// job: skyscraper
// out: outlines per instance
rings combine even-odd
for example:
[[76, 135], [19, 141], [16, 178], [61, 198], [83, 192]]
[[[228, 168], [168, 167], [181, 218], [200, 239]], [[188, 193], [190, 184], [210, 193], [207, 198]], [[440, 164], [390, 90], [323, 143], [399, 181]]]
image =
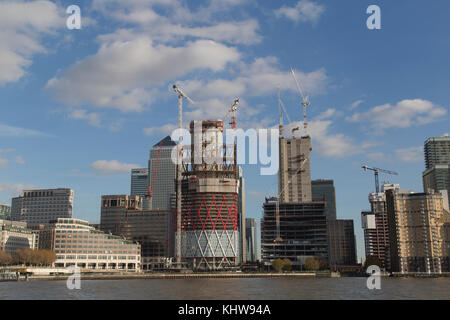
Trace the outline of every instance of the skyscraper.
[[71, 218], [72, 216], [74, 193], [72, 189], [62, 188], [56, 189], [24, 190], [21, 196], [12, 198], [11, 219], [15, 221], [25, 221], [29, 227], [40, 224], [47, 225], [58, 218]]
[[251, 218], [246, 218], [245, 226], [246, 230], [245, 235], [246, 239], [245, 244], [246, 242], [246, 255], [247, 253], [246, 259], [247, 257], [246, 262], [255, 262], [258, 260], [257, 247], [257, 224], [255, 219]]
[[425, 192], [430, 192], [433, 190], [437, 191], [446, 190], [450, 201], [450, 136], [444, 136], [442, 137], [438, 137], [430, 138], [425, 141], [424, 151], [425, 155], [425, 164], [426, 170], [422, 173], [423, 181], [423, 187]]
[[312, 199], [311, 183], [310, 164], [311, 140], [310, 136], [304, 136], [300, 138], [288, 138], [280, 137], [279, 142], [279, 163], [278, 186], [278, 191], [280, 194], [280, 202], [310, 202]]
[[327, 218], [332, 219], [337, 219], [336, 206], [336, 197], [334, 184], [334, 180], [326, 180], [321, 179], [317, 180], [314, 180], [311, 182], [312, 186], [312, 199], [324, 199], [326, 203], [325, 212]]
[[239, 178], [238, 203], [238, 215], [240, 218], [240, 225], [240, 259], [241, 263], [246, 263], [248, 258], [247, 255], [247, 245], [245, 245], [246, 241], [246, 223], [247, 219], [245, 217], [245, 180], [243, 176], [243, 171], [241, 166], [238, 170]]
[[337, 265], [356, 265], [356, 242], [354, 232], [354, 225], [353, 220], [341, 219], [327, 219], [328, 228], [329, 236], [329, 262], [330, 266]]
[[148, 168], [149, 172], [148, 177], [148, 185], [151, 192], [151, 196], [149, 199], [149, 209], [154, 210], [159, 210], [172, 209], [171, 198], [175, 192], [176, 166], [171, 157], [173, 148], [176, 148], [176, 143], [171, 140], [170, 136], [167, 136], [151, 148], [150, 153], [150, 159], [148, 163]]
[[150, 205], [150, 201], [147, 197], [146, 199], [149, 177], [147, 168], [137, 168], [131, 170], [131, 188], [130, 195], [139, 195], [143, 201], [143, 209], [148, 210]]

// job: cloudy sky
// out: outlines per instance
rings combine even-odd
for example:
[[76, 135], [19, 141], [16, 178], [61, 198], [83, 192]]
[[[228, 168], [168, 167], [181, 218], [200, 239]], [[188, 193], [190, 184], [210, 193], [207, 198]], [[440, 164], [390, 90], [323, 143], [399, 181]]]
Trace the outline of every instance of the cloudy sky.
[[[421, 173], [424, 169], [422, 147], [426, 137], [449, 134], [448, 108], [450, 97], [450, 43], [448, 17], [450, 2], [443, 0], [433, 1], [433, 7], [425, 1], [300, 0], [295, 1], [217, 0], [197, 1], [167, 0], [20, 1], [0, 0], [0, 202], [7, 202], [24, 188], [70, 187], [76, 191], [74, 216], [98, 223], [101, 194], [121, 194], [129, 192], [130, 168], [146, 166], [149, 148], [173, 130], [177, 120], [177, 99], [171, 88], [172, 83], [178, 83], [196, 104], [185, 104], [184, 120], [223, 118], [235, 97], [241, 98], [238, 126], [247, 129], [277, 126], [277, 86], [287, 110], [286, 123], [302, 119], [299, 97], [288, 68], [293, 68], [310, 98], [311, 105], [308, 111], [313, 147], [311, 163], [313, 178], [334, 179], [337, 192], [338, 217], [355, 220], [359, 256], [364, 255], [359, 211], [368, 208], [367, 194], [374, 189], [373, 175], [362, 172], [361, 163], [398, 171], [400, 176], [381, 178], [415, 191], [422, 191]], [[246, 165], [245, 170], [248, 217], [260, 218], [264, 196], [274, 194], [277, 187], [276, 176], [261, 176], [258, 165]], [[375, 3], [381, 7], [381, 30], [368, 30], [366, 8]], [[68, 30], [66, 8], [73, 3], [81, 8], [81, 30]]]

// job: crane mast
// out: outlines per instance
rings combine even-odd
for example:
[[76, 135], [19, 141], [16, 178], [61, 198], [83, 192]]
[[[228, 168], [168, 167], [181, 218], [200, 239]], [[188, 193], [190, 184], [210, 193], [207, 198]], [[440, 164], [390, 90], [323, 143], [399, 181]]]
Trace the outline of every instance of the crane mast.
[[393, 175], [398, 175], [398, 173], [396, 172], [384, 169], [382, 169], [374, 167], [370, 167], [366, 165], [362, 165], [362, 167], [364, 170], [365, 171], [369, 170], [374, 172], [375, 182], [375, 187], [376, 193], [378, 193], [380, 192], [379, 181], [379, 174], [380, 172]]

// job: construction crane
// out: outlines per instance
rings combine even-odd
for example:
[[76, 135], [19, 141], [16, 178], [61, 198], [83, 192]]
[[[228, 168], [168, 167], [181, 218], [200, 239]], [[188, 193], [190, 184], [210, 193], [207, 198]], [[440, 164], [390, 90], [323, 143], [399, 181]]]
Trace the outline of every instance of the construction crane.
[[306, 136], [307, 134], [307, 125], [308, 127], [307, 120], [307, 114], [306, 107], [310, 105], [309, 98], [309, 96], [307, 95], [305, 96], [302, 88], [300, 84], [295, 75], [295, 73], [293, 69], [291, 68], [290, 67], [291, 73], [295, 81], [297, 89], [299, 93], [302, 100], [301, 103], [303, 108], [304, 128], [304, 132]]
[[177, 172], [177, 202], [176, 206], [177, 210], [177, 229], [176, 246], [177, 244], [176, 257], [177, 261], [181, 266], [181, 215], [182, 211], [181, 204], [181, 185], [182, 175], [181, 171], [182, 163], [182, 134], [181, 130], [182, 126], [182, 109], [183, 99], [188, 100], [191, 104], [195, 104], [183, 91], [174, 84], [173, 88], [175, 92], [178, 96], [178, 121], [179, 135], [177, 147], [177, 164], [176, 168]]
[[[280, 216], [279, 207], [280, 197], [283, 193], [285, 188], [283, 188], [275, 199], [276, 201], [276, 211], [275, 215], [276, 223], [276, 237], [274, 241], [275, 244], [283, 242], [283, 239], [281, 238], [280, 231]], [[308, 159], [306, 158], [305, 158], [300, 165], [300, 167], [288, 182], [285, 187], [287, 187], [291, 182], [293, 178], [303, 170], [304, 163], [305, 164]]]
[[375, 187], [376, 193], [379, 193], [380, 188], [379, 187], [379, 174], [380, 172], [393, 175], [398, 175], [398, 173], [393, 171], [382, 169], [374, 167], [370, 167], [366, 165], [362, 165], [362, 167], [364, 170], [365, 171], [369, 170], [374, 171], [375, 181]]
[[[234, 134], [235, 134], [234, 130], [236, 129], [236, 117], [237, 107], [239, 103], [239, 98], [236, 98], [227, 113], [225, 117], [226, 118], [231, 112], [232, 116], [232, 119], [230, 123], [232, 127], [233, 131], [232, 132], [233, 150], [234, 164], [236, 164], [237, 154], [236, 156], [237, 150], [237, 146], [236, 146]], [[238, 177], [238, 171], [237, 166], [235, 166], [234, 171], [234, 175], [237, 180]]]

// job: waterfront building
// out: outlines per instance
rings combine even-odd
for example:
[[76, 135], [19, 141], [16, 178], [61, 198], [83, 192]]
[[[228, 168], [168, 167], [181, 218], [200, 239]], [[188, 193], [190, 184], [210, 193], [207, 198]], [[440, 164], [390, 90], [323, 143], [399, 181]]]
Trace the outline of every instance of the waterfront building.
[[[154, 145], [150, 151], [150, 158], [148, 164], [148, 183], [151, 193], [150, 197], [148, 199], [149, 201], [148, 210], [163, 210], [174, 209], [172, 200], [175, 194], [176, 165], [172, 160], [172, 150], [176, 147], [176, 143], [168, 135], [163, 139]], [[143, 209], [147, 209], [145, 205]]]
[[327, 263], [328, 259], [328, 247], [327, 218], [325, 215], [325, 201], [317, 201], [297, 203], [285, 203], [281, 202], [279, 205], [279, 238], [277, 233], [276, 212], [276, 198], [267, 198], [263, 206], [264, 214], [261, 224], [261, 246], [262, 260], [265, 266], [271, 266], [273, 261], [278, 258], [291, 260], [294, 269], [302, 269], [302, 268], [307, 257], [318, 257], [323, 258]]
[[246, 263], [248, 259], [247, 247], [246, 242], [246, 229], [245, 206], [245, 180], [243, 176], [243, 172], [242, 167], [239, 167], [239, 180], [238, 203], [238, 215], [240, 218], [240, 245], [239, 243], [240, 251], [240, 259], [239, 259], [241, 263]]
[[327, 218], [332, 219], [337, 219], [336, 206], [336, 196], [334, 184], [333, 180], [318, 179], [311, 182], [312, 192], [312, 199], [321, 199], [325, 200], [326, 204], [325, 211]]
[[147, 168], [137, 168], [131, 170], [131, 186], [130, 195], [136, 195], [140, 196], [143, 202], [143, 209], [146, 210], [150, 209], [150, 201], [147, 197], [149, 177], [148, 170]]
[[56, 189], [23, 190], [21, 196], [12, 198], [11, 219], [15, 221], [25, 221], [29, 226], [41, 224], [45, 225], [58, 218], [71, 218], [72, 216], [74, 193], [72, 189], [62, 188]]
[[174, 216], [170, 210], [143, 210], [142, 205], [142, 198], [138, 196], [120, 195], [104, 195], [101, 200], [101, 212], [100, 229], [101, 231], [118, 235], [137, 242], [141, 245], [141, 265], [143, 270], [167, 267], [173, 257], [174, 243]]
[[448, 231], [449, 209], [446, 191], [427, 193], [402, 193], [397, 190], [388, 190], [386, 193], [386, 203], [388, 216], [390, 248], [391, 271], [403, 273], [416, 272], [436, 273], [449, 272], [449, 255], [448, 240], [446, 237]]
[[3, 204], [0, 203], [0, 219], [6, 220], [10, 220], [11, 211], [11, 207], [9, 205]]
[[246, 242], [245, 240], [246, 248], [246, 262], [250, 262], [253, 263], [258, 261], [258, 254], [257, 249], [258, 251], [257, 242], [257, 224], [256, 219], [250, 218], [246, 218], [245, 226], [246, 230], [245, 232]]
[[328, 219], [327, 222], [328, 226], [329, 244], [329, 263], [330, 267], [341, 265], [356, 265], [356, 241], [354, 233], [354, 225], [353, 220], [345, 219]]
[[40, 231], [39, 244], [41, 249], [53, 250], [56, 254], [57, 258], [53, 266], [59, 268], [65, 268], [71, 266], [76, 266], [84, 270], [131, 271], [139, 271], [141, 260], [140, 252], [141, 250], [140, 245], [133, 241], [127, 240], [122, 237], [102, 232], [90, 226], [88, 222], [80, 219], [62, 218], [58, 218], [50, 224], [46, 226], [44, 230]]
[[37, 240], [37, 236], [31, 229], [27, 228], [26, 222], [22, 222], [5, 220], [0, 220], [0, 249], [8, 253], [12, 254], [18, 249], [25, 248], [36, 249]]

